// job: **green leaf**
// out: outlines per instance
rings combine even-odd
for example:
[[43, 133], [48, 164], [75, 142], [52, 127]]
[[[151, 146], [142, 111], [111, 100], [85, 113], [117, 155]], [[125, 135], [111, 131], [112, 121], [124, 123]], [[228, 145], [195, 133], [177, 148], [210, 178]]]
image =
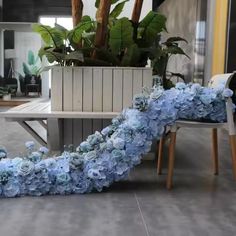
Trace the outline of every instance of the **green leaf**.
[[52, 63], [57, 62], [62, 63], [63, 60], [65, 56], [64, 54], [53, 51], [56, 49], [54, 48], [48, 48], [42, 47], [39, 51], [39, 55], [41, 59], [43, 56], [47, 56], [46, 57], [49, 63]]
[[140, 55], [140, 51], [137, 45], [135, 44], [131, 45], [127, 50], [127, 51], [124, 56], [121, 63], [122, 66], [137, 66], [137, 64], [139, 61]]
[[182, 41], [187, 43], [189, 42], [185, 39], [180, 37], [171, 37], [167, 39], [166, 42], [167, 43], [180, 42]]
[[85, 32], [82, 34], [82, 38], [84, 42], [83, 47], [93, 47], [93, 46], [95, 39], [95, 34], [97, 33], [93, 32], [88, 32], [90, 33]]
[[80, 22], [73, 30], [69, 31], [68, 35], [68, 39], [69, 39], [71, 45], [76, 48], [76, 45], [81, 41], [83, 33], [89, 30], [93, 27], [93, 22], [89, 21], [85, 21], [87, 22]]
[[[98, 8], [100, 3], [100, 0], [96, 0], [95, 5], [96, 8]], [[114, 4], [118, 2], [120, 0], [111, 0], [111, 4]]]
[[89, 58], [85, 57], [84, 60], [84, 64], [87, 66], [111, 66], [113, 65], [109, 62], [102, 60]]
[[83, 53], [79, 51], [74, 51], [69, 54], [65, 55], [65, 60], [73, 60], [74, 61], [75, 60], [83, 62], [84, 60]]
[[35, 67], [34, 65], [31, 69], [31, 74], [34, 75], [38, 76], [41, 72], [41, 68], [39, 68], [39, 67], [35, 65]]
[[65, 40], [67, 36], [68, 32], [68, 30], [64, 27], [56, 23], [55, 24], [55, 29], [59, 31], [63, 34], [63, 39]]
[[126, 17], [120, 19], [115, 22], [114, 26], [111, 27], [110, 32], [109, 45], [112, 51], [115, 55], [120, 55], [122, 52], [123, 51], [134, 43], [133, 40], [133, 28], [131, 23], [128, 18], [124, 18]]
[[28, 53], [28, 64], [30, 65], [34, 65], [35, 63], [35, 57], [33, 52], [31, 51], [33, 50], [29, 50]]
[[102, 49], [98, 48], [100, 49], [96, 49], [96, 55], [97, 59], [105, 61], [109, 63], [110, 63], [110, 65], [116, 66], [120, 66], [120, 62], [117, 58], [116, 55], [113, 54], [113, 53], [106, 49], [100, 48]]
[[171, 46], [169, 47], [164, 50], [164, 51], [169, 54], [173, 55], [173, 54], [177, 55], [175, 54], [184, 55], [190, 59], [190, 58], [183, 50], [183, 49], [177, 46]]
[[24, 61], [23, 63], [23, 71], [25, 75], [32, 75], [30, 69]]
[[139, 26], [138, 29], [139, 32], [142, 40], [144, 44], [148, 45], [152, 45], [154, 42], [158, 34], [163, 31], [166, 30], [166, 17], [156, 12], [150, 11], [145, 18], [141, 21]]
[[110, 17], [115, 18], [116, 18], [122, 13], [124, 6], [127, 1], [128, 1], [130, 0], [126, 0], [116, 5], [110, 14]]
[[51, 28], [50, 26], [46, 26], [41, 24], [33, 24], [33, 30], [41, 35], [41, 37], [48, 47], [49, 46], [53, 45], [57, 48], [58, 48], [63, 45], [64, 41], [64, 33], [56, 28]]
[[93, 21], [91, 17], [87, 15], [84, 15], [81, 20], [81, 22], [84, 22]]

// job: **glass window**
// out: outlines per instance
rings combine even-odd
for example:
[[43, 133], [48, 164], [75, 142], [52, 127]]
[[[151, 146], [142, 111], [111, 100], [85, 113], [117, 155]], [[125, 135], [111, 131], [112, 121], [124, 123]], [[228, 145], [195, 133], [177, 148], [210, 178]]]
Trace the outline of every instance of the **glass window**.
[[69, 30], [71, 30], [73, 27], [73, 22], [72, 17], [46, 17], [42, 16], [39, 18], [39, 22], [42, 24], [47, 25], [53, 27], [55, 26], [55, 22], [56, 23], [64, 27]]

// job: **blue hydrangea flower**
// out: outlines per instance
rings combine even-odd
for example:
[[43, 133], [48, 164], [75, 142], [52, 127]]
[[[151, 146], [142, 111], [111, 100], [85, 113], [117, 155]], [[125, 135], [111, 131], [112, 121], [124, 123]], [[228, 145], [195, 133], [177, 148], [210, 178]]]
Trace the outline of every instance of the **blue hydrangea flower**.
[[227, 98], [232, 97], [233, 93], [233, 91], [229, 89], [224, 89], [222, 95], [223, 97]]
[[39, 153], [40, 151], [43, 155], [47, 155], [49, 152], [48, 148], [43, 146], [44, 147], [40, 147], [39, 149]]
[[143, 94], [138, 94], [140, 95], [136, 95], [134, 98], [133, 105], [134, 109], [140, 110], [141, 111], [145, 111], [148, 107], [148, 100], [147, 96]]
[[18, 171], [18, 175], [22, 176], [26, 176], [32, 174], [34, 170], [34, 166], [33, 162], [26, 160], [25, 160], [20, 163], [19, 164], [17, 169]]
[[25, 143], [25, 148], [26, 146], [27, 150], [32, 151], [33, 151], [33, 150], [35, 147], [35, 143], [33, 141], [29, 141]]
[[34, 142], [26, 142], [27, 153], [24, 158], [17, 157], [12, 159], [8, 159], [6, 150], [0, 147], [0, 196], [9, 197], [13, 197], [27, 195], [39, 196], [47, 194], [57, 194], [88, 193], [94, 190], [99, 191], [116, 181], [127, 178], [129, 172], [133, 167], [141, 162], [142, 156], [150, 151], [153, 138], [160, 138], [164, 131], [165, 126], [173, 124], [175, 120], [180, 118], [187, 119], [209, 119], [213, 121], [222, 122], [226, 121], [226, 115], [225, 100], [233, 94], [231, 90], [221, 88], [215, 89], [202, 87], [197, 84], [191, 84], [177, 83], [176, 88], [164, 91], [162, 87], [158, 86], [153, 88], [149, 97], [143, 94], [135, 97], [133, 109], [126, 109], [117, 117], [112, 120], [112, 124], [101, 131], [89, 136], [86, 141], [82, 142], [74, 153], [72, 147], [68, 147], [60, 156], [48, 158], [43, 158], [48, 152], [47, 148], [41, 147], [38, 152], [34, 151], [35, 147]]
[[3, 147], [0, 146], [0, 160], [7, 157], [7, 150]]

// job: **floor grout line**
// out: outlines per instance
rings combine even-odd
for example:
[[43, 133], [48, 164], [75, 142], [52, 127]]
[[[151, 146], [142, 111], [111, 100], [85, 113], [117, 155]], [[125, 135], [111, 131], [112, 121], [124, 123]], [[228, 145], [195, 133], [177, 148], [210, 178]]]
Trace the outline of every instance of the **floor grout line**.
[[139, 201], [135, 192], [134, 191], [134, 196], [139, 210], [142, 220], [143, 224], [145, 228], [146, 234], [148, 236], [150, 236], [147, 225], [144, 218], [141, 208]]

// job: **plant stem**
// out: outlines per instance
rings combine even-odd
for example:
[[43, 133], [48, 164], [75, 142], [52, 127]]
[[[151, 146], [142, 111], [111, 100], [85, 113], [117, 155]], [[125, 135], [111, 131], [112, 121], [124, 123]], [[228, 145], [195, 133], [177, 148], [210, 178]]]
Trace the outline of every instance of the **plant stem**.
[[81, 20], [83, 13], [83, 1], [81, 0], [71, 0], [72, 10], [73, 25], [74, 27], [78, 25], [78, 24]]
[[144, 0], [135, 0], [135, 2], [132, 14], [132, 21], [134, 24], [138, 24], [139, 22], [140, 17], [142, 9], [143, 1]]
[[[99, 8], [98, 8], [96, 16], [97, 20], [97, 29], [95, 37], [95, 47], [100, 48], [106, 45], [107, 33], [107, 28], [109, 19], [109, 15], [111, 6], [111, 0], [100, 0]], [[93, 58], [97, 57], [96, 56], [96, 51], [94, 51], [93, 54]]]

